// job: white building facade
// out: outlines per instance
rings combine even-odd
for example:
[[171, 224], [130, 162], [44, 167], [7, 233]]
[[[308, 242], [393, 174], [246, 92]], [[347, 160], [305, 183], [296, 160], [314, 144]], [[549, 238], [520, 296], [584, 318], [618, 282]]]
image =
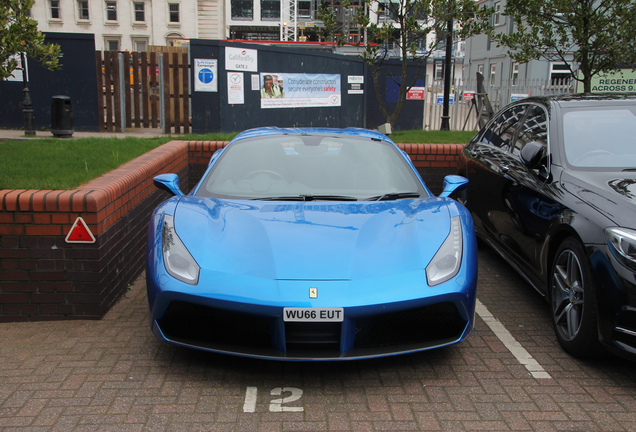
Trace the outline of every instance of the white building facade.
[[[513, 61], [507, 53], [508, 48], [500, 47], [483, 33], [466, 39], [463, 73], [465, 78], [475, 80], [477, 71], [483, 75], [487, 86], [517, 85], [519, 82], [531, 80], [543, 80], [552, 85], [559, 85], [571, 77], [568, 67], [563, 61], [553, 62], [542, 60], [533, 60], [527, 63], [521, 64]], [[503, 14], [506, 0], [478, 0], [478, 3], [494, 8], [495, 12], [491, 23], [499, 33], [504, 32], [509, 34], [514, 31], [514, 24], [511, 18]]]
[[95, 35], [96, 50], [122, 50], [144, 52], [152, 45], [167, 46], [178, 45], [184, 40], [192, 38], [209, 38], [220, 39], [224, 37], [224, 29], [223, 0], [64, 0], [35, 0], [30, 16], [37, 21], [39, 30], [45, 32], [91, 33]]

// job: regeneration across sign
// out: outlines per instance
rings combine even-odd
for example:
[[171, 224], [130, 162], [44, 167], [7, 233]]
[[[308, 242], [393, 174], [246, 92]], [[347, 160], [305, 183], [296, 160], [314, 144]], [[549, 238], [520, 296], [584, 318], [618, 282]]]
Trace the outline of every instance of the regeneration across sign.
[[[598, 75], [592, 77], [591, 84], [591, 93], [604, 93], [621, 92], [636, 93], [636, 71], [629, 68], [627, 69], [622, 69], [614, 73]], [[578, 81], [577, 86], [577, 93], [583, 93], [583, 85], [582, 81]]]
[[341, 74], [309, 74], [287, 73], [260, 73], [261, 108], [286, 108], [309, 107], [341, 107]]

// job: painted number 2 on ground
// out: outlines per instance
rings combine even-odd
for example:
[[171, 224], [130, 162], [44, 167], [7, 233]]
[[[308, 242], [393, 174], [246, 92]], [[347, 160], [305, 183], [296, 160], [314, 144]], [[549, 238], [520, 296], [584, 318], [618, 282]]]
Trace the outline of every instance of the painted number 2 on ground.
[[[303, 396], [303, 391], [300, 389], [292, 387], [278, 387], [271, 390], [270, 395], [275, 396], [282, 396], [287, 393], [291, 394], [289, 396], [273, 399], [270, 401], [269, 410], [271, 412], [302, 412], [304, 407], [284, 406], [284, 405], [298, 400]], [[244, 406], [243, 409], [244, 412], [255, 412], [258, 392], [257, 387], [247, 387]]]

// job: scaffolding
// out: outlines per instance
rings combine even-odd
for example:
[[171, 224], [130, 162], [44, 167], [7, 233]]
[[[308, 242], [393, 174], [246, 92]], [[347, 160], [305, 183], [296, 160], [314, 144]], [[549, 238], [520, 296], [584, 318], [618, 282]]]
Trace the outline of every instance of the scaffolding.
[[297, 4], [297, 0], [281, 0], [281, 12], [280, 41], [298, 41], [298, 23]]

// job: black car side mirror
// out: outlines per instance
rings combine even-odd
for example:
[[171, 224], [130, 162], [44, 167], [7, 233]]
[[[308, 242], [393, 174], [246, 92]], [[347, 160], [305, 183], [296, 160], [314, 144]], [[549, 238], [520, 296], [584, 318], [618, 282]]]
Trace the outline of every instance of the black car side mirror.
[[539, 163], [543, 157], [545, 149], [545, 145], [535, 141], [532, 141], [528, 143], [521, 149], [520, 156], [525, 165], [530, 168], [535, 168]]

